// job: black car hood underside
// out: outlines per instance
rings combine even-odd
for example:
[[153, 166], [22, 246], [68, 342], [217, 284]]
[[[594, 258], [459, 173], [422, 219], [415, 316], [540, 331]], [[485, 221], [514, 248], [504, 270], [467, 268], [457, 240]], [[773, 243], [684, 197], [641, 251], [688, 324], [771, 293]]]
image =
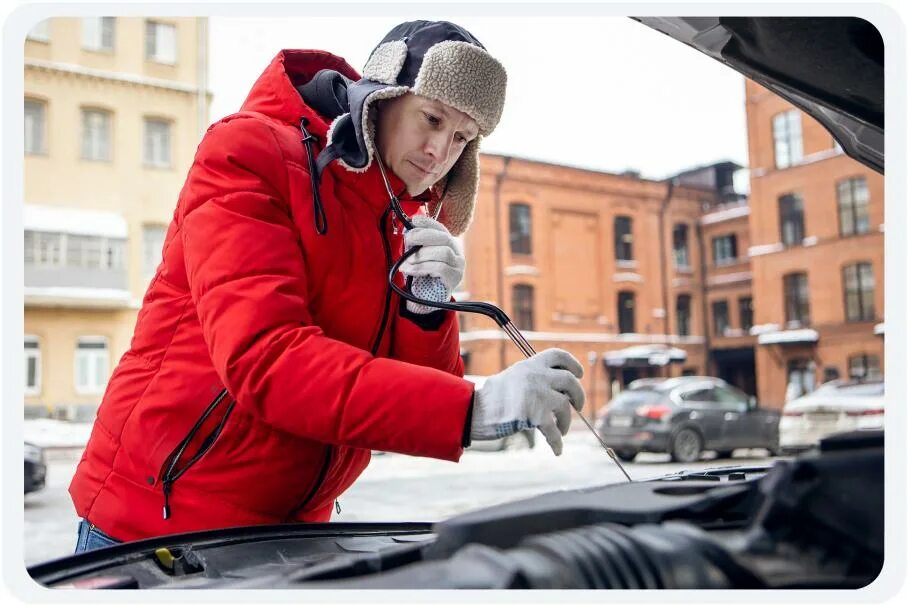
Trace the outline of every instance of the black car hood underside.
[[884, 169], [884, 42], [878, 30], [866, 20], [852, 17], [640, 17], [634, 19], [718, 60], [776, 93], [818, 120], [830, 131], [848, 155], [879, 172]]

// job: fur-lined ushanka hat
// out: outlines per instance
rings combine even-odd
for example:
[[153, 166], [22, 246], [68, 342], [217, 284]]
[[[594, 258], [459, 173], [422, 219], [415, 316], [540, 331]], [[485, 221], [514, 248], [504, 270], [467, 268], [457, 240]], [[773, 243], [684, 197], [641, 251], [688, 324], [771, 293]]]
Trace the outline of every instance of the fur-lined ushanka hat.
[[464, 28], [449, 22], [411, 21], [399, 25], [392, 29], [372, 52], [363, 70], [363, 78], [346, 87], [350, 111], [334, 119], [328, 133], [328, 147], [323, 151], [324, 161], [336, 158], [349, 170], [360, 172], [370, 168], [374, 153], [374, 113], [369, 110], [376, 101], [400, 96], [408, 92], [431, 98], [463, 112], [475, 120], [479, 128], [479, 135], [466, 146], [461, 156], [448, 173], [437, 185], [443, 207], [439, 219], [455, 236], [464, 233], [472, 219], [479, 178], [479, 145], [481, 138], [491, 133], [498, 124], [503, 109], [507, 79], [504, 67], [488, 53], [484, 46]]

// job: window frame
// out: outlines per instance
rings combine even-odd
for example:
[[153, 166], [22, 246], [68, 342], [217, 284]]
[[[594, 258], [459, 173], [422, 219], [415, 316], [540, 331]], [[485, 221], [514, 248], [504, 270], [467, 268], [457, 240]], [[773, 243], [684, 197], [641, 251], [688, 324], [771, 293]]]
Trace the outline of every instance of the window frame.
[[[864, 381], [872, 381], [881, 380], [883, 377], [879, 356], [873, 353], [859, 352], [848, 356], [847, 363], [849, 380]], [[863, 370], [863, 375], [859, 376], [853, 373], [854, 363], [855, 360], [860, 360], [860, 365]], [[869, 360], [876, 360], [872, 365]], [[872, 374], [875, 370], [876, 374]]]
[[[48, 104], [47, 100], [26, 96], [24, 99], [23, 114], [24, 128], [24, 154], [27, 156], [48, 156], [48, 146], [47, 142], [48, 134], [47, 124], [48, 116]], [[29, 148], [29, 142], [31, 137], [29, 137], [28, 120], [29, 119], [27, 106], [31, 104], [41, 109], [41, 120], [39, 140], [39, 144], [37, 148]]]
[[[675, 313], [676, 311], [676, 331], [679, 336], [691, 336], [691, 331], [692, 315], [691, 311], [692, 305], [692, 296], [689, 294], [680, 294], [676, 296]], [[686, 300], [686, 316], [682, 324], [682, 306], [681, 304], [682, 300]], [[682, 325], [686, 329], [682, 330]]]
[[630, 262], [634, 261], [633, 239], [633, 217], [626, 215], [616, 215], [613, 220], [614, 244], [615, 260], [618, 262]]
[[[629, 290], [620, 290], [617, 294], [617, 314], [619, 334], [634, 334], [638, 333], [636, 323], [636, 292]], [[625, 313], [626, 304], [626, 300], [631, 302], [630, 311]], [[630, 330], [625, 330], [628, 314], [629, 312]]]
[[[741, 329], [747, 332], [753, 327], [753, 296], [743, 296], [738, 298], [738, 302], [739, 320]], [[745, 309], [744, 301], [747, 301], [747, 308]], [[745, 316], [749, 320], [745, 322]]]
[[523, 331], [535, 331], [535, 288], [533, 285], [524, 283], [512, 284], [511, 291], [513, 315], [513, 321], [516, 327]]
[[[142, 157], [143, 167], [147, 168], [162, 169], [169, 169], [173, 167], [173, 140], [174, 124], [173, 120], [157, 116], [143, 116], [142, 151]], [[166, 128], [166, 145], [163, 147], [166, 151], [166, 159], [162, 160], [149, 156], [150, 130], [150, 126], [162, 126]]]
[[[100, 53], [113, 53], [116, 46], [116, 17], [106, 16], [99, 17], [82, 17], [81, 23], [81, 35], [80, 46], [82, 50]], [[98, 22], [97, 40], [87, 40], [86, 24], [90, 20]], [[105, 24], [110, 24], [109, 30], [110, 34], [110, 42], [109, 46], [105, 46]]]
[[[771, 119], [771, 124], [774, 158], [774, 165], [776, 169], [783, 169], [799, 165], [803, 159], [803, 130], [801, 122], [801, 113], [796, 109], [791, 109], [775, 114]], [[783, 160], [779, 150], [784, 146], [785, 152], [785, 159]], [[797, 146], [793, 145], [796, 141]]]
[[[691, 269], [689, 238], [689, 225], [685, 223], [677, 223], [673, 226], [672, 233], [672, 249], [674, 265], [676, 269], [687, 270]], [[679, 247], [679, 240], [682, 240], [683, 245]]]
[[[512, 255], [518, 255], [531, 256], [533, 247], [532, 244], [532, 209], [530, 205], [524, 202], [511, 202], [508, 207], [509, 219], [508, 227], [509, 231], [509, 248]], [[525, 226], [526, 232], [522, 232]]]
[[[725, 266], [734, 264], [738, 262], [737, 239], [737, 234], [731, 233], [712, 238], [713, 264], [717, 267]], [[731, 256], [722, 255], [720, 259], [720, 250], [725, 252], [726, 247]]]
[[[145, 45], [144, 54], [145, 61], [170, 66], [176, 66], [178, 59], [178, 29], [176, 24], [164, 21], [153, 19], [145, 19], [144, 38]], [[163, 42], [159, 37], [159, 31], [166, 28], [172, 30], [172, 60], [164, 55], [159, 53], [159, 45]], [[153, 49], [150, 47], [153, 40]]]
[[[803, 241], [806, 236], [806, 223], [803, 197], [800, 193], [792, 192], [779, 196], [778, 201], [780, 240], [785, 247], [791, 247], [803, 245]], [[787, 238], [786, 234], [786, 225], [795, 224], [797, 228], [796, 234], [800, 237]]]
[[[790, 272], [783, 276], [783, 294], [785, 306], [785, 316], [786, 326], [796, 322], [800, 326], [810, 325], [810, 294], [808, 276], [806, 271]], [[793, 292], [791, 286], [795, 286]], [[803, 277], [803, 282], [799, 279]]]
[[[82, 106], [80, 109], [80, 160], [84, 161], [97, 162], [113, 163], [113, 120], [114, 112], [104, 108], [93, 106]], [[89, 126], [87, 119], [89, 114], [94, 114], [102, 116], [106, 119], [106, 157], [93, 157], [91, 154], [87, 153], [86, 138], [89, 131]], [[93, 147], [97, 146], [96, 142], [92, 140]]]
[[[42, 390], [42, 365], [41, 344], [40, 339], [37, 335], [26, 334], [24, 337], [25, 347], [24, 351], [25, 361], [25, 377], [24, 394], [27, 396], [33, 396], [40, 395]], [[30, 358], [35, 359], [35, 382], [34, 386], [29, 386], [28, 381], [29, 371], [28, 367]], [[35, 347], [28, 347], [29, 343], [34, 343]]]
[[[869, 211], [870, 199], [866, 176], [854, 176], [836, 181], [836, 195], [839, 225], [839, 233], [841, 237], [850, 237], [870, 233], [870, 222]], [[857, 183], [862, 183], [861, 189], [866, 198], [859, 203], [857, 194], [858, 188]], [[850, 214], [851, 228], [846, 231], [844, 217]], [[847, 202], [844, 198], [843, 191], [847, 187]], [[859, 228], [859, 219], [863, 219], [863, 228]], [[863, 210], [863, 215], [859, 214], [859, 207]]]
[[[710, 307], [713, 321], [712, 322], [713, 331], [716, 336], [723, 337], [731, 327], [730, 314], [729, 310], [728, 299], [723, 298], [711, 301]], [[724, 319], [725, 325], [723, 329], [720, 329], [719, 320], [720, 315], [716, 311], [721, 308], [724, 309]]]
[[[875, 320], [875, 278], [872, 261], [858, 261], [842, 266], [842, 280], [845, 322], [866, 322]], [[855, 292], [849, 289], [849, 270], [854, 270], [854, 276], [857, 286]], [[853, 296], [857, 300], [857, 316], [852, 315], [849, 301]], [[865, 288], [864, 280], [869, 279], [869, 287]], [[867, 268], [867, 273], [862, 276], [862, 268]]]
[[[74, 391], [80, 395], [102, 395], [107, 385], [110, 375], [110, 348], [108, 339], [103, 336], [78, 336], [76, 340], [74, 359]], [[80, 362], [84, 359], [89, 366], [87, 372], [88, 382], [82, 383], [80, 379]], [[97, 382], [98, 373], [103, 370], [104, 377], [103, 384]], [[96, 345], [103, 344], [103, 347], [91, 346], [81, 347], [84, 345]]]

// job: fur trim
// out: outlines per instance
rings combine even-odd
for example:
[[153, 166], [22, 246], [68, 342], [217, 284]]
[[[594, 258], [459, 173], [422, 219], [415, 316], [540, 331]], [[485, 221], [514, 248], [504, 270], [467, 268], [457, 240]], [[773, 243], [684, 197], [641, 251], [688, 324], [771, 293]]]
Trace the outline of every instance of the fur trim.
[[440, 202], [442, 206], [439, 221], [446, 226], [452, 235], [458, 236], [464, 233], [472, 222], [479, 181], [479, 153], [481, 136], [468, 143], [457, 162], [452, 167], [447, 176], [439, 185], [439, 191], [443, 191], [446, 184], [448, 188]]
[[[372, 105], [375, 101], [397, 97], [407, 93], [411, 90], [405, 86], [398, 86], [394, 87], [390, 87], [379, 90], [369, 95], [364, 102], [362, 113], [362, 131], [367, 153], [367, 161], [364, 167], [360, 168], [349, 166], [342, 158], [338, 159], [339, 164], [349, 171], [360, 173], [367, 171], [371, 165], [374, 154], [374, 136], [375, 132], [374, 117], [370, 111]], [[332, 131], [334, 124], [332, 123]]]
[[370, 56], [363, 70], [363, 78], [393, 86], [397, 84], [397, 79], [407, 57], [408, 48], [405, 42], [401, 40], [396, 40], [379, 45]]
[[413, 88], [413, 92], [440, 101], [469, 115], [477, 122], [481, 136], [488, 136], [497, 126], [503, 110], [507, 77], [504, 67], [485, 50], [467, 42], [448, 40], [435, 44], [426, 52]]

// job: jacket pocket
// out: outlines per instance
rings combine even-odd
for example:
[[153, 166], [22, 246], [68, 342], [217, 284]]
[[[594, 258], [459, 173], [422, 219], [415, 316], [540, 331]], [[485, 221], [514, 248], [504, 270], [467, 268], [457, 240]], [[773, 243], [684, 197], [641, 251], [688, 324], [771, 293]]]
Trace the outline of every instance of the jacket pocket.
[[[232, 399], [226, 389], [223, 389], [207, 407], [187, 434], [167, 456], [159, 471], [164, 498], [163, 507], [163, 516], [165, 520], [169, 519], [171, 514], [169, 503], [169, 497], [176, 481], [204, 456], [212, 447], [221, 433], [235, 406], [236, 401]], [[220, 419], [204, 438], [196, 451], [182, 467], [180, 461], [186, 453], [207, 420], [218, 408], [224, 408], [224, 413]]]

